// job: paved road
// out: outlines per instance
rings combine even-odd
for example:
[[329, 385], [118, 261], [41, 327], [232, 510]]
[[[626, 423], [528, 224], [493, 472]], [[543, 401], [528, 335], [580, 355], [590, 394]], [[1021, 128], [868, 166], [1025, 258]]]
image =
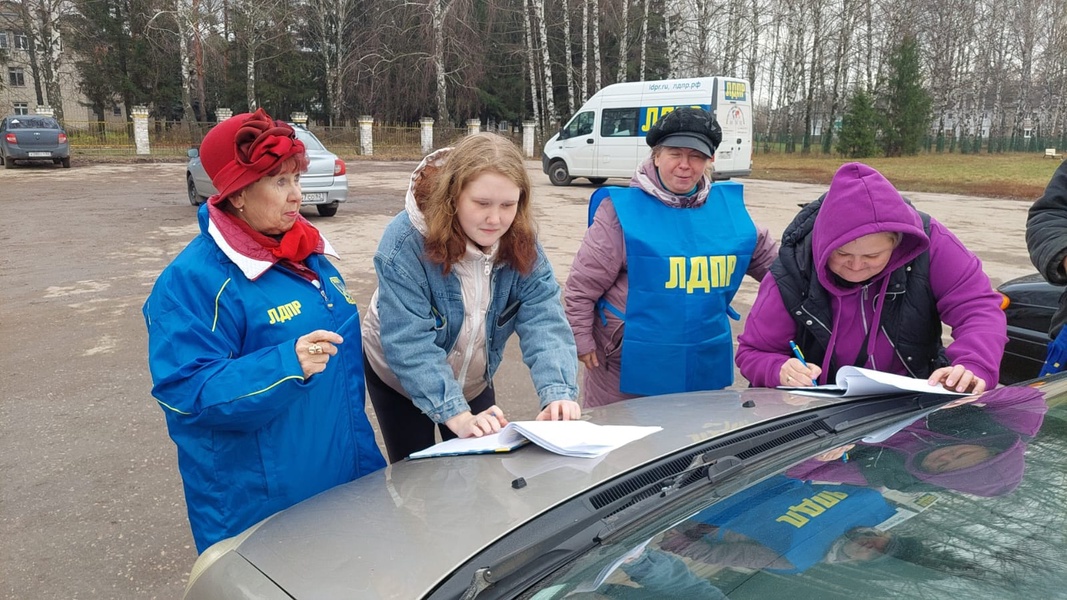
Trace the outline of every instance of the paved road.
[[[194, 211], [185, 198], [183, 164], [162, 164], [76, 166], [69, 170], [41, 166], [0, 171], [0, 242], [0, 340], [0, 545], [0, 598], [178, 598], [196, 555], [188, 529], [173, 445], [167, 437], [162, 413], [152, 399], [145, 358], [146, 338], [140, 308], [159, 272], [196, 233]], [[306, 213], [341, 252], [340, 268], [361, 307], [366, 305], [376, 283], [370, 259], [384, 225], [402, 208], [402, 196], [413, 162], [358, 162], [350, 166], [352, 200], [332, 219]], [[1024, 251], [1023, 230], [1028, 203], [934, 194], [913, 194], [914, 204], [948, 224], [982, 258], [995, 283], [1032, 271]], [[568, 188], [552, 188], [536, 163], [530, 163], [542, 240], [563, 282], [584, 228], [586, 199], [593, 188], [582, 180]], [[801, 203], [815, 199], [822, 190], [817, 186], [747, 180], [746, 199], [754, 218], [779, 234]], [[496, 383], [502, 403], [513, 418], [529, 418], [536, 412], [536, 398], [513, 344]], [[746, 281], [735, 305], [745, 315], [757, 286]]]

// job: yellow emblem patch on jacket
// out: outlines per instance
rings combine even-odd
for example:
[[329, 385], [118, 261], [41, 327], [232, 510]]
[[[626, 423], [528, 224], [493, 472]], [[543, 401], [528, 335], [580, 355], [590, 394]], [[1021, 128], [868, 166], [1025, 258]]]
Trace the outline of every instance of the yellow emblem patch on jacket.
[[355, 300], [351, 297], [347, 291], [346, 285], [344, 281], [339, 277], [330, 277], [330, 281], [334, 286], [341, 294], [349, 304], [356, 304]]

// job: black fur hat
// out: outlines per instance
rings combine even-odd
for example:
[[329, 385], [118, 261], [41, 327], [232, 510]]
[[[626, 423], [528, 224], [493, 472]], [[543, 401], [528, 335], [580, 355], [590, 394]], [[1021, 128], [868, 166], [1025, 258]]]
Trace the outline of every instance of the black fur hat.
[[649, 130], [646, 136], [646, 143], [652, 147], [659, 145], [694, 149], [711, 157], [722, 140], [722, 130], [712, 114], [704, 109], [689, 107], [680, 107], [660, 118]]

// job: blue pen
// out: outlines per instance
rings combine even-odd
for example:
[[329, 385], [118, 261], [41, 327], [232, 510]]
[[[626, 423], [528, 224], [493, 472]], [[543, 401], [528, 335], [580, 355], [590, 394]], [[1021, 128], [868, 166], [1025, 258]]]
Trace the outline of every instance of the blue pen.
[[[801, 363], [805, 367], [809, 367], [801, 351], [794, 341], [790, 339], [789, 344], [791, 349], [794, 355]], [[813, 379], [812, 381], [813, 385], [817, 386], [818, 384], [817, 380]]]

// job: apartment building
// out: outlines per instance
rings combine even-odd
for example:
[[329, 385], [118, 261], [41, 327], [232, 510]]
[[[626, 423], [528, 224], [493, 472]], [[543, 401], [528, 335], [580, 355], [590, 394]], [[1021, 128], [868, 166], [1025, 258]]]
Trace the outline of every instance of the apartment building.
[[[29, 37], [13, 25], [17, 22], [9, 12], [10, 8], [0, 2], [0, 53], [8, 58], [6, 63], [0, 63], [0, 74], [3, 78], [0, 88], [0, 116], [11, 114], [36, 114], [39, 105], [29, 53]], [[59, 72], [64, 118], [68, 128], [99, 119], [86, 105], [86, 99], [78, 87], [79, 75], [69, 55], [64, 55]], [[122, 104], [116, 104], [104, 117], [109, 122], [126, 120], [126, 114]], [[43, 81], [41, 85], [42, 97], [46, 94]]]

